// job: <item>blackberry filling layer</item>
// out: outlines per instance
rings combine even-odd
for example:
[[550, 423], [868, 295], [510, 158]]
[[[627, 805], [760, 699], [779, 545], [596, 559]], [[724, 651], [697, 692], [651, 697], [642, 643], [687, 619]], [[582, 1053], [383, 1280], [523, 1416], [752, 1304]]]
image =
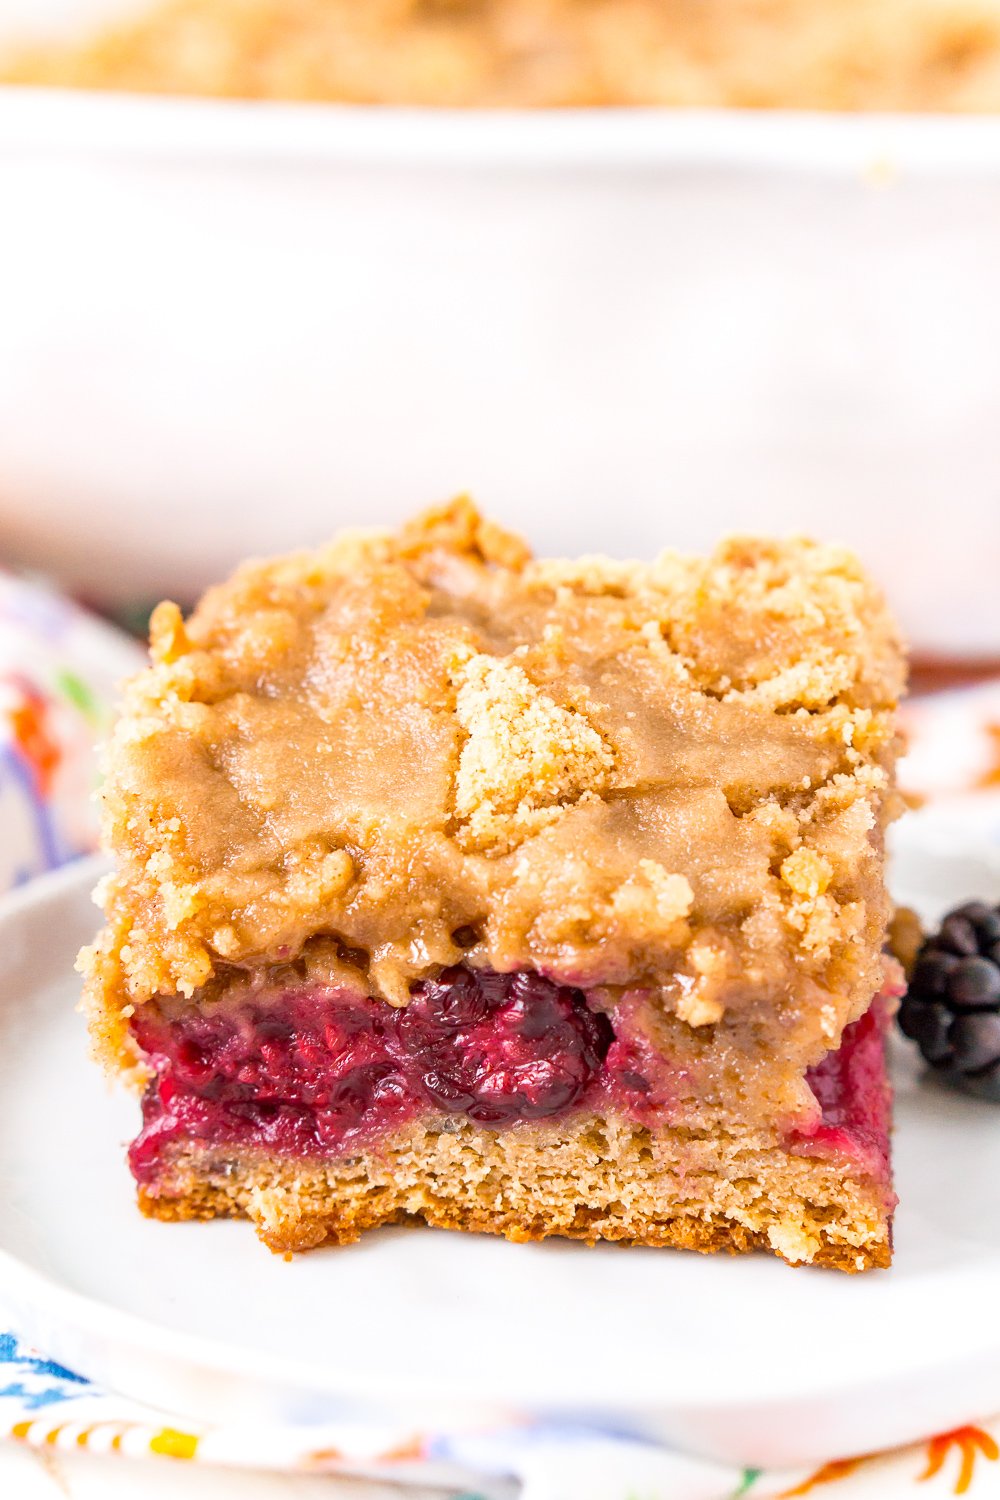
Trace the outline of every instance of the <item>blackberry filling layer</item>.
[[[651, 1125], [670, 1116], [661, 1090], [665, 1060], [644, 1056], [631, 1035], [617, 1038], [608, 1015], [589, 1007], [584, 992], [527, 972], [504, 974], [454, 967], [415, 987], [410, 1003], [403, 1009], [341, 990], [299, 988], [200, 1009], [182, 1002], [149, 1003], [132, 1019], [132, 1032], [153, 1073], [143, 1101], [143, 1129], [130, 1150], [130, 1165], [140, 1184], [154, 1181], [164, 1149], [178, 1142], [261, 1149], [292, 1157], [338, 1157], [366, 1147], [412, 1118], [430, 1115], [456, 1117], [497, 1129], [589, 1110]], [[884, 1065], [882, 1012], [879, 1003], [845, 1031], [841, 1046], [806, 1075], [821, 1110], [813, 1131], [793, 1133], [789, 1149], [855, 1162], [877, 1177], [887, 1175], [889, 1108]]]
[[895, 1196], [889, 1193], [892, 1096], [887, 1069], [885, 1040], [893, 1012], [893, 992], [889, 989], [876, 997], [868, 1011], [845, 1030], [840, 1046], [805, 1075], [821, 1111], [815, 1129], [808, 1131], [794, 1131], [788, 1145], [791, 1152], [841, 1160], [886, 1186], [887, 1194], [895, 1204]]
[[497, 1127], [555, 1116], [580, 1105], [598, 1078], [614, 1038], [608, 1017], [589, 1008], [583, 993], [529, 973], [497, 974], [455, 967], [417, 986], [406, 1009], [338, 990], [288, 990], [262, 1000], [248, 1000], [201, 1010], [178, 1004], [148, 1004], [132, 1019], [132, 1034], [154, 1073], [143, 1102], [144, 1127], [129, 1155], [137, 1179], [148, 1180], [164, 1145], [182, 1136], [216, 1144], [259, 1145], [291, 1155], [342, 1154], [417, 1114], [434, 1112]]

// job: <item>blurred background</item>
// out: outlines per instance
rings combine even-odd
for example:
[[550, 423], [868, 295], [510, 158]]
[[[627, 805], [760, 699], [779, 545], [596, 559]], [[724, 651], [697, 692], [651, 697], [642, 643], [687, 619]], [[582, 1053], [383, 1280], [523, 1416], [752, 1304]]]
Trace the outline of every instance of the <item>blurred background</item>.
[[7, 563], [41, 570], [85, 600], [133, 615], [164, 592], [186, 603], [242, 556], [316, 542], [342, 524], [384, 524], [462, 489], [541, 550], [649, 555], [667, 545], [699, 549], [731, 529], [810, 533], [853, 545], [885, 584], [920, 655], [979, 666], [1000, 655], [1000, 0], [165, 0], [0, 0], [0, 495], [0, 548]]

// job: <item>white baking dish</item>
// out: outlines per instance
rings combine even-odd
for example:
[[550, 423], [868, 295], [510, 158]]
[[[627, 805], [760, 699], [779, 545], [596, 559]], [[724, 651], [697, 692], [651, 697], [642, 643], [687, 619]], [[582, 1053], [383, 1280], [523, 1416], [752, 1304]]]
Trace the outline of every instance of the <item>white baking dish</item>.
[[[544, 549], [648, 554], [664, 545], [702, 546], [722, 529], [804, 530], [853, 543], [885, 581], [917, 645], [951, 652], [1000, 652], [1000, 120], [665, 112], [464, 113], [222, 103], [0, 90], [0, 533], [6, 553], [119, 600], [167, 591], [186, 598], [241, 555], [314, 541], [344, 522], [384, 522], [464, 487]], [[24, 22], [95, 4], [0, 3], [0, 43]]]

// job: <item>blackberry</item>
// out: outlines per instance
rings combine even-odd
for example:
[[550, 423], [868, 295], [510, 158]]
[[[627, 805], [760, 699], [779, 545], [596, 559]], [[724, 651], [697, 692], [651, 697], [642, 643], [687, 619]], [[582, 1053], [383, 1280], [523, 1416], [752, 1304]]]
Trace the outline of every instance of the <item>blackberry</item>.
[[1000, 1103], [1000, 907], [973, 900], [948, 912], [937, 934], [928, 938], [921, 946], [899, 1014], [899, 1025], [905, 1035], [916, 1042], [927, 1064], [962, 1090]]

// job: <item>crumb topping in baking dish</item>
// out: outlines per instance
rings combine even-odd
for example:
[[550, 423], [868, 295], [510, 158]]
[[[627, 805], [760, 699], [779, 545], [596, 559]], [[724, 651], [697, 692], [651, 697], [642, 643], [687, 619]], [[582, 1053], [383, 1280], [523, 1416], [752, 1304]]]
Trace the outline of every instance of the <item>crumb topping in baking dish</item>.
[[1000, 0], [362, 0], [162, 0], [82, 40], [26, 47], [6, 61], [0, 75], [11, 82], [174, 94], [417, 105], [506, 107], [650, 105], [845, 110], [994, 111], [1000, 108]]

